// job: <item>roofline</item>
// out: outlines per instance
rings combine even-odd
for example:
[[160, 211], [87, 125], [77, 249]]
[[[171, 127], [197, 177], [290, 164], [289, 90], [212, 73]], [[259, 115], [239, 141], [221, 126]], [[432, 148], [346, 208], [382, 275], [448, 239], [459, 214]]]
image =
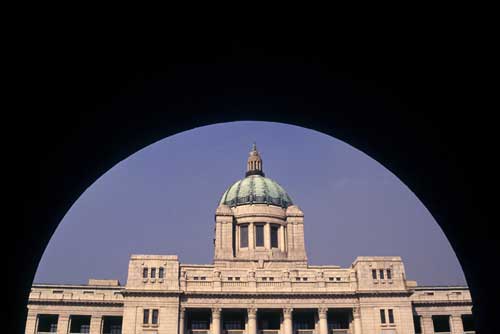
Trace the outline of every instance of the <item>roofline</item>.
[[125, 288], [125, 286], [119, 285], [112, 286], [100, 285], [96, 285], [74, 284], [66, 284], [44, 283], [33, 283], [31, 288], [57, 288], [78, 289], [93, 289], [114, 290], [120, 290]]
[[469, 290], [469, 287], [465, 285], [455, 285], [451, 286], [418, 286], [412, 289], [417, 290], [457, 290], [455, 289]]

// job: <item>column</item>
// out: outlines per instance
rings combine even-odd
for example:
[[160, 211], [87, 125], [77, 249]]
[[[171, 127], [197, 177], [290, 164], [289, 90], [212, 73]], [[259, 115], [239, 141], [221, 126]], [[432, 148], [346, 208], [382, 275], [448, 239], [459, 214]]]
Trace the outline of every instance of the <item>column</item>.
[[248, 310], [247, 308], [248, 326], [248, 334], [257, 334], [257, 309], [255, 308], [249, 308]]
[[90, 334], [101, 334], [102, 330], [102, 316], [91, 316], [90, 325]]
[[353, 316], [354, 322], [353, 320], [354, 330], [354, 334], [360, 334], [362, 333], [361, 322], [360, 309], [359, 307], [355, 307], [354, 309], [353, 307]]
[[284, 310], [283, 308], [284, 324], [284, 334], [293, 334], [292, 314], [293, 310], [292, 308], [285, 308]]
[[270, 236], [271, 232], [270, 231], [270, 223], [266, 223], [264, 226], [264, 245], [265, 249], [269, 250], [271, 249]]
[[69, 315], [67, 314], [60, 314], [58, 318], [57, 330], [57, 334], [65, 334], [69, 333], [69, 326], [70, 322]]
[[284, 229], [284, 225], [280, 225], [279, 232], [279, 241], [280, 251], [285, 252], [285, 238]]
[[463, 334], [464, 332], [463, 326], [462, 319], [460, 314], [454, 314], [450, 316], [451, 332], [453, 334]]
[[319, 321], [319, 334], [328, 334], [328, 328], [327, 315], [328, 309], [326, 308], [320, 308], [318, 309]]
[[28, 334], [35, 334], [37, 331], [38, 322], [37, 319], [38, 317], [36, 313], [30, 309], [29, 308], [26, 322], [25, 333]]
[[422, 315], [421, 318], [421, 324], [422, 334], [434, 334], [434, 327], [431, 315]]
[[181, 307], [179, 311], [179, 328], [178, 333], [180, 334], [184, 334], [185, 330], [185, 308], [183, 307]]
[[211, 334], [221, 334], [221, 309], [219, 308], [212, 308], [212, 319], [211, 330]]
[[255, 227], [253, 222], [251, 222], [250, 224], [249, 222], [248, 233], [248, 238], [249, 238], [248, 242], [248, 246], [249, 250], [253, 250], [255, 247], [255, 236], [254, 238], [255, 232]]

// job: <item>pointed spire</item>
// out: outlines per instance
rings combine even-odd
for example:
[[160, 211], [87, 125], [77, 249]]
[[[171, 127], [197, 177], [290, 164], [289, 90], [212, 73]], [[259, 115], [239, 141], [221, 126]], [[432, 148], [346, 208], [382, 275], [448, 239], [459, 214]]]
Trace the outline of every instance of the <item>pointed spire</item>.
[[262, 168], [262, 160], [258, 151], [257, 152], [257, 147], [255, 142], [254, 142], [247, 161], [247, 170], [245, 175], [247, 176], [254, 175], [259, 175], [264, 176], [264, 174]]

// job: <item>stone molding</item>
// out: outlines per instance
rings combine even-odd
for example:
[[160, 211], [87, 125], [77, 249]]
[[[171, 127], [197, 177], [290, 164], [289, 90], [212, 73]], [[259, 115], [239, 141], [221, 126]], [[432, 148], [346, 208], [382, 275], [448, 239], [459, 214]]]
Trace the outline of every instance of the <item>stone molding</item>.
[[50, 300], [44, 299], [46, 300], [30, 300], [27, 305], [48, 305], [81, 306], [88, 306], [111, 307], [123, 307], [124, 303], [123, 301], [115, 302], [111, 301], [79, 300], [80, 301], [72, 300]]
[[465, 300], [461, 301], [412, 301], [412, 306], [415, 307], [420, 307], [447, 306], [472, 306], [472, 301], [470, 300], [468, 301]]

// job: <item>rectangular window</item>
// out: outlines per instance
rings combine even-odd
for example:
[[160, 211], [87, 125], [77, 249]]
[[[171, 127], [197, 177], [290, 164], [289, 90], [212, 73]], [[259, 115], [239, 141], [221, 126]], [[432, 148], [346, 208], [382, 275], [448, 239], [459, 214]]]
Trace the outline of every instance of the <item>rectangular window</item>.
[[373, 279], [377, 279], [377, 273], [376, 269], [372, 269], [372, 277]]
[[256, 246], [259, 247], [263, 247], [264, 245], [264, 225], [256, 225]]
[[165, 268], [161, 267], [159, 269], [158, 277], [161, 279], [165, 278], [164, 277], [164, 269]]
[[199, 277], [196, 276], [192, 278], [195, 280], [199, 280]]
[[37, 328], [37, 332], [39, 332], [56, 333], [57, 331], [58, 315], [46, 314], [40, 314], [38, 315]]
[[274, 277], [269, 277], [269, 281], [274, 281]]
[[70, 315], [69, 324], [69, 333], [89, 333], [90, 328], [91, 316], [87, 315]]
[[156, 276], [156, 268], [151, 268], [151, 278], [155, 278]]
[[205, 281], [206, 279], [206, 277], [202, 276], [204, 277], [200, 277], [200, 280]]
[[228, 280], [231, 281], [233, 280], [233, 277], [228, 277]]
[[248, 247], [248, 225], [240, 225], [240, 248], [244, 248]]
[[432, 318], [435, 333], [440, 332], [451, 332], [450, 327], [449, 315], [433, 315]]
[[209, 329], [209, 322], [204, 320], [197, 320], [193, 319], [191, 323], [191, 328], [195, 330], [200, 329]]
[[381, 323], [384, 324], [386, 323], [385, 312], [385, 310], [384, 309], [380, 309], [380, 315]]
[[416, 315], [414, 315], [413, 318], [414, 325], [414, 329], [416, 334], [421, 334], [422, 332], [420, 316]]
[[143, 312], [143, 324], [148, 324], [149, 322], [149, 309], [144, 309]]
[[475, 330], [474, 322], [472, 314], [465, 314], [461, 316], [462, 320], [463, 327], [465, 332], [471, 332]]
[[275, 225], [271, 225], [271, 247], [274, 248], [278, 248], [278, 234], [279, 226]]
[[146, 267], [144, 268], [143, 269], [143, 278], [148, 278], [148, 268]]
[[158, 324], [158, 309], [153, 309], [152, 312], [152, 324]]
[[394, 320], [393, 309], [388, 309], [388, 313], [389, 323], [394, 324]]
[[392, 274], [391, 269], [387, 269], [387, 279], [392, 279]]
[[384, 279], [384, 270], [382, 269], [380, 269], [379, 272], [380, 279]]
[[235, 277], [235, 280], [238, 281], [240, 280], [240, 277]]

